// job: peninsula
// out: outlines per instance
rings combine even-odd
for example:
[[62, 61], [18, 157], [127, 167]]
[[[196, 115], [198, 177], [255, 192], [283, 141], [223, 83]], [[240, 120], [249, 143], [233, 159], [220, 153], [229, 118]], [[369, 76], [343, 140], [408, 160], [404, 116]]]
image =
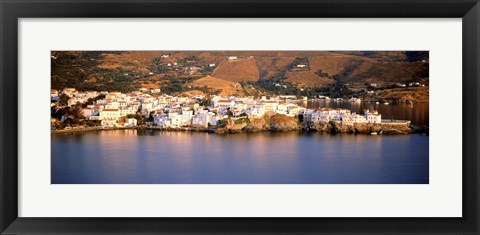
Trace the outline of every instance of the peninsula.
[[[348, 109], [336, 108], [322, 108], [308, 109], [300, 105], [306, 98], [299, 99], [295, 96], [287, 95], [271, 97], [263, 96], [259, 98], [230, 96], [225, 98], [218, 95], [212, 95], [208, 97], [201, 95], [181, 97], [161, 94], [159, 89], [141, 89], [137, 91], [126, 93], [102, 91], [78, 91], [74, 88], [66, 88], [60, 91], [51, 89], [51, 126], [54, 133], [58, 132], [92, 130], [104, 130], [130, 128], [144, 128], [177, 131], [203, 131], [214, 132], [219, 134], [268, 131], [276, 132], [305, 130], [332, 133], [393, 134], [406, 134], [414, 132], [409, 120], [398, 120], [382, 119], [381, 114], [374, 110], [364, 110], [360, 113], [355, 113]], [[363, 102], [356, 97], [349, 100], [341, 101], [336, 99], [330, 102]]]

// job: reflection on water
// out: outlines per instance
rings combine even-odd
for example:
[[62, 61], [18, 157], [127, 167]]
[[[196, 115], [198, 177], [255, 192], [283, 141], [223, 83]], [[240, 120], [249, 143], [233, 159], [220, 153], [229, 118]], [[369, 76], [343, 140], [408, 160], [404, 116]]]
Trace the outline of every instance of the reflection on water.
[[174, 132], [166, 132], [150, 130], [119, 130], [52, 135], [52, 184], [78, 183], [83, 184], [144, 184], [256, 184], [311, 184], [406, 183], [423, 184], [429, 182], [428, 153], [428, 137], [417, 135], [387, 136], [352, 135], [334, 135], [314, 133], [271, 133], [241, 134], [221, 136], [208, 133]]
[[336, 108], [344, 108], [349, 109], [353, 112], [362, 113], [364, 109], [371, 109], [378, 110], [381, 115], [382, 113], [382, 119], [411, 120], [414, 125], [424, 126], [429, 126], [429, 103], [416, 103], [412, 105], [407, 104], [403, 103], [399, 104], [389, 104], [387, 105], [382, 103], [378, 104], [374, 102], [359, 102], [361, 103], [342, 101], [329, 101], [321, 99], [321, 100], [302, 101], [298, 104], [308, 108], [321, 108], [325, 107]]

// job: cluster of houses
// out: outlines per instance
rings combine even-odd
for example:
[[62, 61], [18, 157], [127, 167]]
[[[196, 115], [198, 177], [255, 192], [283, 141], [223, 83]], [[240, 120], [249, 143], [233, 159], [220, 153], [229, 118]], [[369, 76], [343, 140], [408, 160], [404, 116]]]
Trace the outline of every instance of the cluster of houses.
[[83, 109], [83, 115], [86, 120], [99, 120], [103, 127], [121, 127], [137, 126], [138, 120], [134, 118], [128, 118], [139, 114], [149, 121], [148, 125], [154, 125], [165, 128], [194, 127], [203, 127], [216, 126], [220, 120], [229, 118], [236, 119], [247, 117], [251, 119], [262, 118], [266, 113], [271, 112], [292, 117], [303, 115], [303, 120], [314, 123], [336, 121], [349, 125], [356, 123], [381, 123], [381, 115], [376, 111], [365, 110], [363, 114], [356, 114], [347, 109], [334, 108], [307, 109], [291, 102], [287, 102], [281, 97], [272, 98], [268, 99], [264, 96], [258, 99], [251, 97], [227, 97], [211, 96], [208, 108], [199, 104], [206, 99], [202, 96], [188, 97], [179, 97], [145, 92], [144, 90], [132, 92], [126, 94], [118, 92], [99, 92], [93, 91], [83, 92], [77, 91], [73, 88], [67, 88], [60, 92], [52, 89], [51, 96], [53, 101], [58, 100], [60, 93], [70, 96], [68, 106], [74, 105], [78, 102], [83, 104], [90, 98], [94, 98], [100, 95], [104, 95], [104, 99], [97, 99], [94, 104], [88, 105]]
[[310, 122], [314, 124], [317, 124], [321, 122], [337, 121], [343, 124], [348, 125], [352, 125], [355, 123], [382, 123], [381, 115], [375, 110], [370, 110], [366, 109], [363, 114], [358, 114], [347, 109], [337, 108], [321, 108], [319, 109], [308, 109], [304, 116], [304, 121]]
[[407, 84], [403, 83], [398, 83], [394, 86], [399, 87], [418, 87], [422, 86], [423, 87], [426, 85], [422, 84], [418, 83], [420, 82], [411, 82]]

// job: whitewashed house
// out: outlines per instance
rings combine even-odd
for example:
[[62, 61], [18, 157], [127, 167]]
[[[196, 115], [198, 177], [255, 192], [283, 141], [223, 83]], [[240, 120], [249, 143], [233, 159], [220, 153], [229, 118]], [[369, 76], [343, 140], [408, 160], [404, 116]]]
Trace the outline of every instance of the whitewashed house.
[[235, 102], [231, 100], [219, 100], [216, 102], [214, 102], [214, 106], [215, 108], [228, 107], [233, 107], [235, 104]]
[[101, 120], [101, 125], [105, 127], [116, 127], [117, 125], [117, 120], [105, 119], [103, 120]]
[[120, 116], [125, 116], [131, 114], [136, 114], [137, 110], [138, 110], [137, 107], [133, 106], [129, 106], [127, 107], [121, 108], [120, 111]]
[[96, 104], [101, 105], [105, 105], [109, 102], [108, 101], [104, 99], [99, 99], [101, 100], [98, 100], [97, 99]]
[[275, 101], [264, 101], [263, 103], [265, 111], [266, 112], [270, 112], [268, 111], [275, 112], [276, 112], [278, 107], [279, 103]]
[[177, 113], [169, 113], [168, 115], [168, 119], [169, 117], [171, 123], [170, 126], [171, 127], [172, 127], [176, 128], [181, 127], [182, 123], [182, 115], [181, 115]]
[[94, 112], [95, 110], [91, 108], [84, 108], [83, 111], [83, 116], [88, 120], [90, 117], [91, 116], [95, 115], [94, 114]]
[[137, 126], [137, 119], [133, 118], [128, 118], [126, 119], [125, 120], [125, 127], [128, 127]]
[[367, 122], [370, 123], [381, 123], [381, 115], [379, 114], [371, 114], [366, 117], [367, 118]]
[[56, 97], [60, 96], [59, 95], [59, 92], [57, 90], [53, 89], [51, 89], [51, 98]]
[[303, 113], [306, 109], [297, 105], [293, 104], [291, 104], [287, 106], [288, 112], [289, 115], [292, 116], [296, 116]]
[[377, 112], [379, 111], [366, 109], [364, 110], [364, 114], [368, 123], [381, 123], [381, 115]]
[[119, 109], [102, 109], [99, 115], [102, 120], [118, 120], [120, 118], [120, 114]]
[[111, 101], [113, 102], [109, 102], [103, 107], [106, 109], [118, 109], [119, 107], [119, 102]]
[[249, 117], [256, 118], [260, 118], [264, 116], [265, 112], [264, 105], [262, 104], [256, 104], [246, 109], [245, 112]]
[[61, 92], [64, 94], [68, 96], [72, 96], [76, 91], [76, 89], [74, 88], [63, 88], [65, 89]]
[[146, 111], [149, 112], [153, 109], [153, 104], [154, 106], [153, 102], [145, 102], [143, 103], [142, 104], [142, 111]]
[[199, 126], [204, 127], [213, 126], [217, 125], [217, 119], [215, 113], [209, 112], [206, 110], [201, 110], [199, 113], [192, 118], [192, 125], [195, 126]]

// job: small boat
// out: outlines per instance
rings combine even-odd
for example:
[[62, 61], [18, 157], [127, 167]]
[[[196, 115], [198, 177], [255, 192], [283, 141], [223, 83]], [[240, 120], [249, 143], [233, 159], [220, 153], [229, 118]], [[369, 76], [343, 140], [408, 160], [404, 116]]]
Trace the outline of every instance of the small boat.
[[376, 103], [377, 104], [379, 104], [378, 100]]
[[379, 133], [375, 132], [372, 132], [369, 134], [373, 135], [377, 135]]
[[384, 102], [385, 105], [388, 105], [390, 103], [388, 102]]

